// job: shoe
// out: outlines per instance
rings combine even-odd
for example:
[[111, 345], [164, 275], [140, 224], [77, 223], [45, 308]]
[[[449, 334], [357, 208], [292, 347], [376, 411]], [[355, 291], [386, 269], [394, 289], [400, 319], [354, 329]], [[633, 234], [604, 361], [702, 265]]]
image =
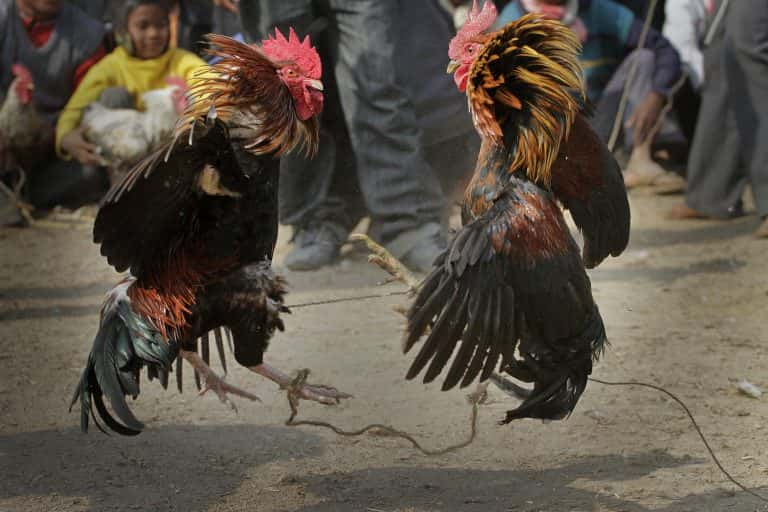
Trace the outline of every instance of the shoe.
[[414, 272], [425, 273], [430, 271], [436, 258], [446, 249], [447, 245], [440, 225], [436, 223], [428, 223], [417, 229], [403, 233], [387, 244], [387, 249], [407, 267]]
[[323, 222], [299, 229], [293, 239], [294, 248], [285, 258], [284, 263], [288, 269], [296, 271], [304, 271], [315, 270], [332, 264], [338, 260], [341, 247], [346, 239], [347, 232], [341, 225], [330, 222]]
[[753, 234], [754, 237], [760, 239], [768, 239], [768, 216], [763, 217], [762, 223]]
[[685, 204], [679, 204], [674, 207], [666, 214], [666, 218], [670, 220], [681, 220], [704, 219], [708, 219], [708, 216], [690, 207]]

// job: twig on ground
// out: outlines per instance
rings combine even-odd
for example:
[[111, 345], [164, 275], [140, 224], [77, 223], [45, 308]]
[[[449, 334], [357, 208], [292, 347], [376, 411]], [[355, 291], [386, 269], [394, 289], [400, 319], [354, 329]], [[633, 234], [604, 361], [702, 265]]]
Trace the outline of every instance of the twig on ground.
[[419, 281], [407, 267], [396, 258], [385, 248], [366, 235], [362, 234], [352, 234], [348, 240], [352, 242], [363, 242], [371, 253], [368, 257], [369, 262], [375, 264], [391, 275], [393, 279], [404, 283], [412, 294], [419, 288]]

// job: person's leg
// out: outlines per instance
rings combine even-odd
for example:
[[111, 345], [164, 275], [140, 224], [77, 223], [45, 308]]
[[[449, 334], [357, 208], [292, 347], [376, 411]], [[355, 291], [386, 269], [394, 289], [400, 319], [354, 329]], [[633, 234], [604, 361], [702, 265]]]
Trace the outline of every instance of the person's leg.
[[440, 221], [445, 202], [440, 183], [425, 158], [421, 135], [412, 101], [395, 76], [395, 48], [398, 16], [397, 3], [366, 0], [351, 3], [338, 0], [325, 0], [330, 23], [331, 47], [336, 64], [335, 69], [340, 92], [340, 97], [356, 158], [360, 184], [376, 238], [389, 245], [395, 256], [404, 258], [405, 262], [421, 269], [427, 268], [443, 242]]
[[706, 80], [702, 87], [701, 106], [698, 117], [687, 168], [686, 204], [689, 209], [681, 208], [672, 211], [672, 217], [681, 217], [701, 215], [716, 218], [729, 218], [740, 215], [742, 211], [741, 199], [746, 181], [744, 174], [740, 169], [740, 161], [742, 154], [741, 142], [738, 134], [733, 110], [730, 105], [729, 79], [723, 68], [724, 54], [724, 42], [722, 37], [718, 37], [704, 52], [704, 63]]
[[[283, 262], [291, 270], [311, 270], [330, 264], [338, 258], [340, 248], [357, 219], [349, 210], [348, 196], [356, 195], [346, 191], [350, 176], [355, 180], [354, 160], [339, 99], [332, 63], [328, 55], [326, 33], [313, 33], [309, 36], [322, 57], [324, 73], [322, 79], [325, 90], [324, 110], [321, 117], [319, 150], [313, 159], [309, 159], [297, 154], [286, 155], [281, 162], [280, 205], [280, 220], [294, 229], [293, 248]], [[273, 33], [276, 27], [285, 34], [291, 26], [302, 36], [312, 29], [317, 18], [310, 2], [303, 0], [261, 0], [257, 2], [247, 0], [240, 5], [249, 15], [243, 18], [245, 32], [251, 35]]]
[[[723, 69], [728, 77], [728, 96], [735, 115], [736, 126], [741, 143], [741, 148], [758, 215], [768, 220], [768, 4], [763, 0], [739, 0], [730, 4], [726, 20], [726, 49]], [[757, 235], [768, 237], [768, 223], [764, 228]]]
[[[633, 81], [629, 86], [627, 100], [621, 121], [619, 141], [623, 140], [624, 147], [628, 152], [632, 150], [633, 144], [633, 134], [631, 128], [626, 127], [626, 123], [640, 104], [652, 90], [652, 83], [655, 61], [653, 51], [646, 49], [638, 49], [629, 54], [614, 73], [597, 103], [594, 116], [591, 124], [600, 138], [607, 143], [610, 137], [619, 107], [620, 101], [632, 67], [637, 66]], [[677, 136], [675, 127], [670, 123], [665, 121], [656, 138], [673, 138]]]
[[98, 202], [107, 190], [108, 186], [108, 180], [103, 168], [84, 166], [75, 160], [67, 161], [56, 158], [46, 164], [35, 169], [28, 174], [28, 189], [31, 202], [36, 208], [48, 209], [57, 206], [76, 208], [85, 204]]

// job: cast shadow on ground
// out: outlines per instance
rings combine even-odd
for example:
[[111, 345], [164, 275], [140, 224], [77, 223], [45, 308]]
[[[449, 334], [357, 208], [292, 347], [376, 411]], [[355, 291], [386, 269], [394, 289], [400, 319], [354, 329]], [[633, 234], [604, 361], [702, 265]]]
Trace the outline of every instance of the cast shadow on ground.
[[86, 498], [90, 510], [98, 511], [114, 509], [204, 511], [240, 486], [242, 482], [257, 475], [259, 466], [283, 459], [316, 456], [322, 452], [323, 441], [315, 435], [293, 429], [245, 425], [221, 426], [171, 426], [152, 428], [134, 438], [103, 435], [97, 431], [84, 435], [74, 429], [31, 432], [0, 437], [0, 499], [18, 497], [56, 495], [63, 497]]
[[[633, 456], [610, 455], [585, 457], [558, 468], [542, 470], [470, 470], [451, 468], [427, 468], [393, 467], [307, 477], [300, 480], [308, 493], [321, 499], [322, 503], [304, 508], [300, 512], [394, 511], [399, 510], [455, 512], [545, 512], [590, 512], [600, 510], [631, 512], [722, 512], [727, 511], [750, 512], [760, 509], [760, 502], [745, 493], [732, 495], [722, 490], [730, 485], [714, 486], [711, 492], [699, 495], [692, 495], [676, 500], [670, 497], [664, 500], [672, 503], [649, 508], [636, 504], [637, 500], [620, 494], [620, 482], [650, 475], [660, 469], [683, 468], [691, 464], [709, 462], [703, 459], [677, 458], [664, 452], [653, 451]], [[585, 481], [605, 491], [599, 492], [579, 488]]]
[[679, 244], [703, 244], [751, 235], [760, 223], [760, 218], [752, 216], [725, 221], [710, 221], [703, 225], [698, 223], [692, 224], [686, 229], [636, 229], [631, 232], [630, 249], [636, 249], [666, 247]]

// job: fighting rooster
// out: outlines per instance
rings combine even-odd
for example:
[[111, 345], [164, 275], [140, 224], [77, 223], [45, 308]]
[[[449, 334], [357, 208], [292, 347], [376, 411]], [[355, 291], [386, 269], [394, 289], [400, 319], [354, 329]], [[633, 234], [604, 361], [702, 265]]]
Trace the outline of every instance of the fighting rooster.
[[[126, 405], [125, 395], [139, 395], [139, 371], [144, 365], [166, 385], [171, 364], [178, 357], [189, 362], [223, 401], [229, 393], [253, 399], [254, 395], [228, 384], [213, 373], [196, 351], [195, 338], [222, 325], [233, 331], [235, 360], [249, 369], [283, 386], [291, 384], [289, 376], [263, 362], [263, 354], [275, 329], [283, 330], [285, 282], [269, 269], [278, 230], [277, 203], [279, 156], [293, 150], [315, 151], [318, 139], [318, 115], [323, 107], [320, 58], [307, 37], [301, 42], [292, 29], [287, 39], [280, 33], [262, 42], [261, 50], [222, 36], [210, 36], [211, 54], [221, 59], [192, 90], [195, 100], [179, 123], [174, 139], [134, 168], [107, 196], [94, 225], [94, 238], [109, 262], [118, 272], [130, 269], [131, 275], [109, 291], [101, 312], [100, 327], [72, 403], [81, 400], [81, 428], [86, 431], [90, 416], [100, 426], [92, 405], [107, 427], [121, 434], [136, 435], [144, 428]], [[307, 385], [298, 390], [300, 397], [330, 404], [348, 396], [331, 388]], [[116, 418], [107, 409], [102, 396], [106, 395]]]
[[[577, 57], [580, 50], [576, 37], [563, 24], [528, 15], [494, 32], [486, 33], [496, 19], [495, 6], [488, 0], [480, 12], [475, 2], [467, 22], [449, 44], [450, 68], [459, 89], [467, 94], [469, 107], [482, 143], [474, 174], [466, 190], [462, 206], [462, 227], [446, 251], [437, 259], [409, 311], [404, 346], [406, 352], [428, 333], [406, 376], [411, 380], [425, 368], [424, 382], [433, 381], [452, 360], [444, 380], [443, 390], [492, 377], [499, 364], [502, 371], [521, 381], [534, 384], [532, 390], [516, 386], [524, 401], [518, 408], [507, 413], [504, 423], [520, 418], [562, 419], [570, 413], [584, 390], [594, 362], [606, 342], [605, 329], [584, 267], [593, 268], [609, 255], [618, 256], [628, 244], [630, 211], [619, 167], [584, 118], [584, 85]], [[558, 202], [568, 209], [585, 238], [582, 256], [567, 226]]]

